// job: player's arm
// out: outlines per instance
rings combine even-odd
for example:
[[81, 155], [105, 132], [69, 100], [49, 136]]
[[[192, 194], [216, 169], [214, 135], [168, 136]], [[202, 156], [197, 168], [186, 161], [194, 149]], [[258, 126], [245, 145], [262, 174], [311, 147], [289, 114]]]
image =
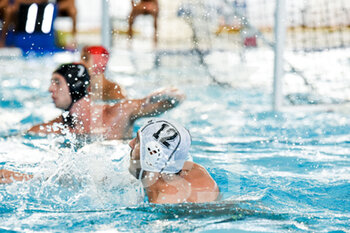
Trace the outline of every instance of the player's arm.
[[62, 133], [63, 123], [63, 117], [61, 116], [58, 117], [46, 123], [36, 125], [31, 128], [27, 131], [27, 133], [38, 134], [46, 134], [55, 133], [60, 134]]
[[12, 183], [15, 181], [26, 181], [33, 178], [33, 175], [25, 174], [17, 172], [9, 171], [10, 170], [1, 169], [0, 172], [0, 184], [7, 184]]
[[179, 104], [185, 99], [185, 95], [176, 88], [168, 88], [163, 90], [155, 92], [142, 99], [136, 100], [133, 101], [133, 111], [131, 115], [131, 120], [135, 120], [141, 117], [156, 116], [166, 111], [175, 107]]

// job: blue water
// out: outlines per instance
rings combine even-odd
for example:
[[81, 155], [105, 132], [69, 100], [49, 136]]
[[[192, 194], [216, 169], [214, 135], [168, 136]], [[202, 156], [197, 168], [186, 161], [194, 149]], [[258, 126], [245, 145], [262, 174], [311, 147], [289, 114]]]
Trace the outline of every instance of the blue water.
[[[34, 124], [51, 119], [60, 112], [54, 108], [47, 89], [51, 72], [58, 63], [51, 58], [15, 58], [1, 61], [0, 88], [0, 166], [7, 169], [34, 174], [35, 178], [28, 182], [0, 185], [0, 231], [17, 232], [76, 232], [105, 231], [132, 232], [221, 232], [350, 232], [350, 128], [349, 115], [345, 112], [313, 112], [291, 111], [276, 113], [271, 111], [271, 94], [266, 87], [251, 87], [226, 88], [212, 84], [202, 69], [191, 67], [181, 71], [171, 68], [155, 70], [151, 69], [129, 74], [110, 73], [110, 77], [125, 86], [130, 97], [140, 98], [161, 86], [175, 85], [186, 93], [187, 100], [175, 109], [165, 113], [163, 117], [179, 121], [190, 130], [193, 138], [191, 152], [194, 161], [205, 166], [217, 182], [222, 194], [220, 202], [205, 204], [151, 205], [143, 198], [140, 186], [127, 172], [129, 148], [126, 141], [113, 141], [103, 142], [97, 139], [83, 139], [72, 136], [41, 136], [16, 135]], [[146, 119], [136, 121], [134, 133], [141, 126]]]

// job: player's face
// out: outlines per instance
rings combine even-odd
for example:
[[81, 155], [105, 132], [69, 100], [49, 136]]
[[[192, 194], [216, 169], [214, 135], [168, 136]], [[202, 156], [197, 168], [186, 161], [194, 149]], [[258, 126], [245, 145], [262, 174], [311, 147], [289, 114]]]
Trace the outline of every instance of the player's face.
[[137, 136], [129, 142], [129, 145], [131, 149], [130, 155], [130, 159], [129, 172], [134, 176], [135, 176], [137, 179], [141, 170], [140, 163], [140, 146], [139, 133], [137, 133]]
[[51, 96], [56, 107], [62, 109], [67, 109], [70, 105], [72, 101], [71, 95], [70, 94], [68, 85], [65, 79], [62, 75], [55, 73], [54, 73], [51, 80], [51, 84], [49, 88], [49, 92], [51, 92]]

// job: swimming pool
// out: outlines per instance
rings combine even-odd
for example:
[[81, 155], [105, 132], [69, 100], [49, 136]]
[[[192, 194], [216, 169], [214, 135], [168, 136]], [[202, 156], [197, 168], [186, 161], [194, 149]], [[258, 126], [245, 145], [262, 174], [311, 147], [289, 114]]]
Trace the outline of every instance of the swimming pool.
[[[125, 141], [105, 141], [81, 139], [70, 136], [52, 136], [44, 137], [16, 136], [17, 133], [28, 128], [33, 124], [51, 119], [59, 113], [54, 107], [47, 89], [51, 72], [61, 60], [57, 58], [7, 58], [1, 60], [0, 89], [0, 163], [2, 168], [35, 174], [36, 178], [28, 182], [0, 186], [0, 231], [35, 232], [105, 232], [109, 231], [128, 232], [184, 232], [188, 231], [203, 232], [308, 232], [348, 232], [350, 227], [350, 125], [348, 111], [334, 112], [311, 112], [291, 111], [279, 113], [271, 112], [270, 71], [265, 67], [266, 71], [253, 78], [254, 85], [237, 77], [237, 85], [234, 89], [213, 85], [202, 69], [187, 64], [184, 69], [178, 69], [182, 61], [177, 64], [156, 70], [152, 68], [153, 54], [131, 57], [125, 52], [137, 71], [113, 73], [109, 76], [125, 86], [130, 97], [142, 97], [159, 86], [176, 85], [186, 93], [187, 99], [183, 104], [162, 116], [178, 121], [190, 129], [193, 139], [191, 151], [194, 161], [206, 167], [217, 182], [222, 192], [222, 200], [217, 203], [152, 206], [143, 200], [141, 187], [127, 172], [129, 147]], [[136, 122], [135, 132], [146, 119]], [[213, 69], [214, 74], [220, 72]]]

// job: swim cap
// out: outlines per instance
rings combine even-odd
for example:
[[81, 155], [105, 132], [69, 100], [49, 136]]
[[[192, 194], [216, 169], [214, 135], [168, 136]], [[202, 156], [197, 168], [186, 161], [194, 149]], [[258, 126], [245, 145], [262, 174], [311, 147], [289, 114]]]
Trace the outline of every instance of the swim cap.
[[84, 65], [80, 64], [70, 63], [68, 64], [64, 64], [58, 67], [53, 73], [57, 73], [63, 76], [67, 82], [72, 100], [72, 104], [71, 105], [80, 99], [88, 94], [88, 90], [87, 89], [90, 83], [90, 77], [87, 70]]
[[[185, 162], [188, 158], [188, 153], [191, 143], [191, 137], [188, 131], [183, 127], [177, 123], [162, 119], [157, 118], [149, 121], [139, 130], [140, 144], [140, 161], [142, 170], [154, 172], [175, 173], [179, 172], [182, 169]], [[142, 172], [141, 170], [140, 176], [142, 176]]]
[[105, 57], [109, 57], [109, 53], [106, 48], [105, 48], [102, 46], [87, 46], [86, 48], [85, 46], [85, 50], [89, 53], [92, 54], [96, 54], [101, 55], [103, 54], [107, 56]]
[[103, 72], [107, 69], [106, 68], [109, 58], [109, 52], [102, 46], [85, 46], [83, 50], [84, 52], [92, 55], [99, 55], [93, 57], [93, 62], [96, 67], [95, 68], [97, 72]]

